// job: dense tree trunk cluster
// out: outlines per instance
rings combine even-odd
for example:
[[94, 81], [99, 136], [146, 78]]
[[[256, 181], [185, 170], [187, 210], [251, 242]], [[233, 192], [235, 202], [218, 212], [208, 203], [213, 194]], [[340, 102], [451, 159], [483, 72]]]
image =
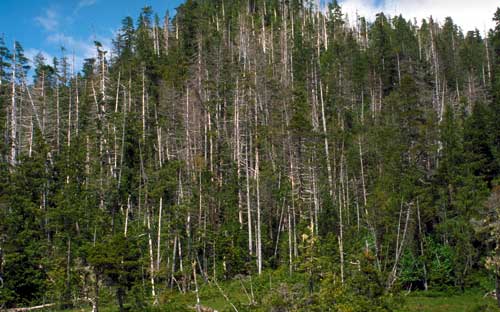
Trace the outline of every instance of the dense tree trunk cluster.
[[95, 58], [86, 59], [81, 73], [76, 71], [73, 57], [62, 50], [62, 57], [49, 61], [37, 55], [32, 72], [18, 42], [11, 51], [0, 41], [0, 130], [2, 134], [0, 179], [0, 303], [4, 308], [55, 302], [67, 307], [89, 301], [97, 312], [101, 292], [113, 293], [121, 312], [133, 293], [136, 306], [161, 303], [170, 290], [198, 293], [200, 283], [214, 283], [222, 291], [217, 281], [284, 268], [290, 274], [307, 274], [312, 292], [327, 281], [358, 289], [371, 280], [386, 292], [401, 288], [416, 289], [468, 286], [472, 272], [483, 272], [482, 260], [494, 246], [476, 224], [486, 210], [484, 203], [500, 174], [500, 12], [496, 14], [497, 27], [483, 37], [477, 30], [463, 33], [450, 17], [441, 25], [430, 19], [417, 23], [398, 16], [389, 18], [380, 12], [372, 24], [357, 16], [347, 21], [336, 2], [323, 7], [311, 0], [187, 0], [172, 19], [167, 12], [162, 22], [150, 7], [144, 8], [136, 23], [127, 16], [109, 52], [97, 41]]

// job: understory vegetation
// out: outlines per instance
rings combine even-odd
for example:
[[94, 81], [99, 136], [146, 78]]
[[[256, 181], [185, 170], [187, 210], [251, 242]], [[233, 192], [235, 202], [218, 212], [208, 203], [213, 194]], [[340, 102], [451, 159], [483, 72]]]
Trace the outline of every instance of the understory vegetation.
[[95, 41], [95, 57], [86, 59], [80, 72], [75, 68], [74, 57], [62, 48], [61, 56], [47, 61], [41, 53], [29, 62], [20, 43], [9, 44], [0, 38], [0, 299], [0, 310], [51, 304], [51, 309], [107, 311], [268, 311], [495, 311], [495, 286], [500, 294], [500, 11], [491, 12], [497, 26], [484, 34], [477, 31], [464, 32], [449, 18], [439, 23], [430, 18], [419, 22], [380, 13], [370, 23], [363, 17], [346, 16], [335, 0], [322, 9], [309, 0], [186, 0], [173, 15], [160, 16], [146, 6], [137, 18], [125, 17], [111, 48]]

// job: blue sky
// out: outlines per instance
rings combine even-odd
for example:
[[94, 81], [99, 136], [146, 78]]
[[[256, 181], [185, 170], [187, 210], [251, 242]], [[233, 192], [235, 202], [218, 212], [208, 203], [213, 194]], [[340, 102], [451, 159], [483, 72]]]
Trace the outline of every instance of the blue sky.
[[[0, 0], [0, 35], [4, 33], [7, 45], [12, 46], [13, 39], [19, 41], [25, 49], [27, 56], [31, 58], [40, 51], [49, 59], [55, 56], [61, 56], [60, 46], [64, 46], [70, 56], [74, 51], [78, 68], [85, 58], [94, 56], [95, 50], [93, 46], [93, 40], [101, 41], [108, 49], [115, 32], [119, 27], [122, 17], [131, 16], [136, 20], [141, 8], [150, 4], [158, 14], [163, 17], [167, 9], [173, 14], [183, 0]], [[495, 10], [500, 4], [497, 0], [452, 0], [454, 5], [450, 6], [450, 0], [340, 0], [344, 12], [349, 15], [351, 22], [357, 13], [371, 20], [376, 13], [383, 11], [391, 15], [402, 13], [406, 18], [416, 18], [418, 21], [431, 15], [439, 22], [447, 16], [454, 16], [454, 21], [466, 31], [477, 28], [482, 32], [492, 27], [491, 18]]]
[[[500, 4], [500, 0], [395, 0], [339, 0], [344, 12], [351, 17], [357, 14], [368, 17], [368, 20], [372, 20], [375, 14], [382, 11], [391, 16], [402, 14], [407, 19], [416, 19], [418, 23], [424, 18], [428, 19], [431, 15], [436, 22], [443, 22], [446, 17], [451, 16], [456, 24], [465, 32], [471, 30], [477, 29], [483, 33], [493, 27], [492, 18], [496, 9]], [[350, 18], [351, 23], [354, 20]]]
[[75, 53], [76, 62], [80, 65], [84, 58], [90, 57], [94, 54], [93, 41], [98, 40], [109, 46], [115, 32], [120, 26], [121, 20], [126, 16], [132, 16], [135, 21], [142, 7], [151, 5], [162, 19], [168, 8], [172, 15], [183, 0], [0, 0], [0, 35], [4, 34], [6, 43], [10, 48], [13, 44], [13, 40], [19, 41], [25, 49], [27, 56], [31, 58], [40, 51], [48, 58], [61, 55], [60, 47], [65, 46], [68, 54]]

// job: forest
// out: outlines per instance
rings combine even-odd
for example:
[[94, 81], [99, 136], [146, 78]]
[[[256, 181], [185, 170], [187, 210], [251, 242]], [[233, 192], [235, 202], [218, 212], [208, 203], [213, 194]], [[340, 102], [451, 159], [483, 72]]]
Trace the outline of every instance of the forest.
[[[186, 0], [173, 15], [146, 7], [135, 17], [125, 17], [110, 48], [95, 40], [95, 57], [86, 59], [81, 71], [76, 68], [74, 56], [62, 47], [60, 56], [48, 60], [40, 53], [30, 63], [20, 42], [0, 42], [0, 310], [19, 311], [24, 307], [38, 307], [69, 311], [216, 311], [207, 299], [220, 295], [225, 306], [218, 311], [401, 311], [406, 293], [462, 293], [475, 288], [493, 297], [500, 292], [500, 9], [490, 14], [497, 26], [484, 34], [478, 30], [464, 33], [451, 17], [439, 23], [430, 18], [419, 21], [380, 13], [375, 17], [347, 16], [335, 0], [323, 8], [314, 0]], [[475, 311], [496, 311], [500, 296], [480, 306]]]

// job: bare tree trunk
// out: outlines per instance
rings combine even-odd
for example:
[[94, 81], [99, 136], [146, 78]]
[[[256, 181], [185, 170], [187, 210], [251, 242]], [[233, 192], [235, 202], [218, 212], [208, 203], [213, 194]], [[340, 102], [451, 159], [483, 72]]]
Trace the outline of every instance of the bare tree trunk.
[[47, 110], [45, 92], [45, 73], [46, 72], [42, 71], [41, 86], [41, 91], [42, 111], [42, 132], [45, 132], [46, 122], [47, 114]]
[[105, 57], [106, 51], [104, 51], [98, 50], [101, 66], [101, 86], [102, 102], [104, 106], [104, 104], [106, 100], [106, 83], [105, 85], [106, 78], [105, 61]]
[[11, 167], [16, 167], [17, 157], [17, 116], [16, 93], [16, 65], [17, 67], [16, 61], [15, 44], [14, 46], [14, 51], [12, 55], [13, 59], [12, 60], [12, 80], [11, 103], [11, 119], [10, 123], [11, 127], [10, 142], [10, 163]]
[[279, 220], [277, 233], [276, 237], [276, 241], [275, 245], [274, 254], [275, 258], [277, 255], [279, 242], [280, 240], [280, 234], [283, 229], [284, 225], [283, 224], [283, 218], [285, 202], [285, 198], [283, 198], [283, 206], [282, 206]]
[[369, 213], [367, 207], [367, 199], [366, 182], [364, 168], [363, 154], [362, 143], [362, 139], [361, 134], [358, 139], [359, 152], [360, 162], [360, 167], [362, 184], [363, 200], [363, 205], [365, 214], [365, 218], [368, 226], [372, 234], [374, 241], [376, 255], [377, 263], [379, 269], [380, 271], [380, 265], [378, 248], [377, 237], [375, 229], [370, 219]]
[[342, 149], [342, 152], [340, 164], [340, 175], [341, 183], [339, 193], [339, 200], [338, 204], [339, 208], [339, 234], [338, 239], [339, 243], [340, 265], [340, 271], [342, 285], [344, 282], [344, 259], [343, 236], [344, 227], [343, 220], [343, 207], [344, 201], [342, 198], [342, 194], [344, 190], [343, 175], [343, 164], [344, 154], [343, 156], [344, 151]]
[[[72, 102], [71, 87], [69, 87], [69, 92], [68, 111], [67, 132], [67, 147], [70, 148], [71, 146], [71, 126], [72, 108]], [[72, 71], [74, 71], [73, 68]]]
[[[162, 129], [160, 125], [158, 124], [158, 120], [157, 120], [156, 120], [157, 126], [157, 134], [158, 152], [158, 163], [160, 168], [162, 168], [163, 164], [163, 150], [162, 133]], [[156, 118], [157, 119], [157, 113], [155, 108], [155, 116]]]
[[60, 111], [59, 92], [59, 79], [56, 75], [56, 148], [58, 153], [60, 150]]
[[175, 270], [175, 262], [176, 258], [177, 248], [178, 235], [176, 234], [175, 234], [174, 239], [172, 255], [172, 264], [171, 273], [170, 288], [173, 288], [173, 285], [175, 277], [174, 278]]
[[127, 237], [128, 225], [129, 216], [130, 204], [130, 195], [128, 195], [127, 202], [127, 206], [125, 214], [125, 219], [124, 232], [124, 236]]
[[33, 117], [31, 114], [29, 118], [30, 122], [29, 128], [28, 145], [29, 145], [28, 156], [30, 158], [32, 157], [33, 143], [34, 130], [33, 121]]
[[[27, 85], [24, 75], [23, 74], [22, 80], [22, 84], [24, 87], [28, 95], [28, 98], [30, 102], [31, 106], [31, 113], [32, 113], [30, 117], [31, 127], [31, 135], [33, 136], [34, 128], [32, 119], [34, 114], [34, 116], [38, 127], [42, 135], [42, 140], [46, 140], [42, 121], [41, 121], [36, 107], [32, 98], [30, 90]], [[50, 150], [47, 153], [47, 157], [50, 163], [52, 163], [52, 159]], [[30, 139], [33, 140], [33, 138]]]
[[360, 162], [361, 178], [362, 182], [363, 202], [365, 209], [367, 205], [367, 196], [365, 179], [364, 168], [363, 156], [361, 135], [360, 135], [358, 139], [359, 151]]
[[196, 261], [193, 261], [192, 266], [193, 275], [194, 279], [195, 286], [196, 302], [196, 310], [197, 312], [201, 312], [201, 308], [200, 301], [198, 285], [197, 281], [196, 266]]
[[45, 304], [31, 307], [20, 308], [6, 309], [5, 312], [19, 312], [32, 311], [44, 309], [50, 308], [55, 306], [54, 302], [49, 304]]
[[398, 79], [399, 85], [401, 85], [401, 73], [400, 58], [400, 54], [398, 53], [396, 53], [397, 59], [397, 63]]
[[[177, 240], [178, 246], [177, 244], [178, 249], [179, 263], [179, 269], [181, 273], [184, 273], [183, 266], [182, 246], [182, 243], [179, 237], [177, 236], [178, 239]], [[185, 291], [185, 288], [183, 283], [182, 291]]]
[[403, 212], [403, 203], [402, 201], [401, 206], [398, 228], [397, 238], [396, 245], [395, 260], [391, 271], [389, 275], [388, 283], [387, 284], [387, 288], [391, 288], [396, 280], [397, 278], [397, 270], [399, 263], [400, 257], [404, 249], [404, 244], [405, 242], [410, 215], [411, 209], [409, 204], [408, 206], [405, 223], [402, 235], [401, 237], [401, 220]]
[[491, 72], [491, 63], [490, 56], [489, 43], [489, 39], [487, 35], [484, 41], [485, 41], [485, 45], [487, 64], [487, 66], [488, 80], [490, 84], [491, 82], [492, 77]]
[[115, 113], [117, 113], [118, 112], [119, 100], [120, 85], [121, 81], [121, 71], [119, 71], [117, 83], [116, 93], [115, 100]]
[[150, 260], [150, 274], [151, 288], [152, 286], [151, 292], [154, 302], [155, 306], [158, 302], [158, 300], [156, 296], [155, 287], [155, 269], [153, 257], [153, 246], [151, 234], [152, 231], [151, 226], [151, 214], [152, 212], [147, 209], [146, 210], [147, 217], [148, 237], [149, 254]]
[[435, 45], [434, 26], [434, 22], [431, 22], [430, 27], [431, 43], [432, 61], [434, 69], [435, 87], [435, 98], [436, 110], [438, 114], [439, 120], [441, 123], [441, 117], [439, 113], [442, 110], [439, 108], [440, 102], [440, 93], [439, 72], [439, 63], [436, 49]]
[[190, 174], [192, 167], [191, 169], [192, 164], [191, 157], [191, 148], [190, 127], [190, 96], [189, 87], [186, 87], [186, 106], [185, 123], [185, 127], [186, 143], [185, 141], [186, 149], [186, 166], [188, 175]]
[[262, 253], [261, 230], [261, 219], [260, 200], [259, 169], [259, 153], [258, 148], [256, 143], [255, 158], [255, 171], [256, 185], [257, 217], [257, 260], [258, 274], [260, 275], [262, 272]]
[[321, 109], [322, 123], [322, 127], [324, 138], [325, 153], [327, 168], [329, 188], [330, 199], [334, 200], [334, 196], [333, 192], [334, 188], [333, 181], [332, 169], [330, 161], [330, 157], [329, 146], [328, 136], [326, 124], [326, 119], [324, 106], [323, 87], [321, 81], [319, 82], [320, 86], [320, 95]]
[[[236, 93], [234, 114], [235, 134], [234, 132], [235, 140], [235, 158], [237, 169], [237, 175], [238, 185], [239, 185], [241, 178], [241, 158], [240, 135], [240, 126], [239, 117], [240, 113], [239, 92], [239, 81], [237, 78], [236, 85]], [[240, 227], [242, 226], [243, 222], [242, 194], [241, 188], [238, 187], [238, 211]]]
[[157, 271], [161, 270], [160, 269], [161, 251], [161, 229], [162, 211], [163, 197], [160, 197], [159, 209], [158, 218], [158, 225], [157, 244]]
[[143, 68], [142, 73], [142, 131], [142, 138], [144, 143], [142, 144], [145, 144], [146, 140], [146, 100], [145, 81], [145, 68]]
[[249, 255], [253, 255], [253, 249], [252, 228], [252, 218], [250, 200], [250, 184], [248, 156], [249, 151], [248, 150], [248, 145], [244, 148], [246, 149], [245, 158], [246, 184], [246, 191], [247, 211], [247, 215], [248, 237], [248, 241]]
[[[79, 133], [79, 86], [78, 81], [79, 83], [78, 76], [77, 74], [75, 77], [75, 90], [76, 94], [75, 109], [75, 133], [77, 137]], [[75, 60], [75, 56], [73, 53], [73, 67], [74, 69]]]

